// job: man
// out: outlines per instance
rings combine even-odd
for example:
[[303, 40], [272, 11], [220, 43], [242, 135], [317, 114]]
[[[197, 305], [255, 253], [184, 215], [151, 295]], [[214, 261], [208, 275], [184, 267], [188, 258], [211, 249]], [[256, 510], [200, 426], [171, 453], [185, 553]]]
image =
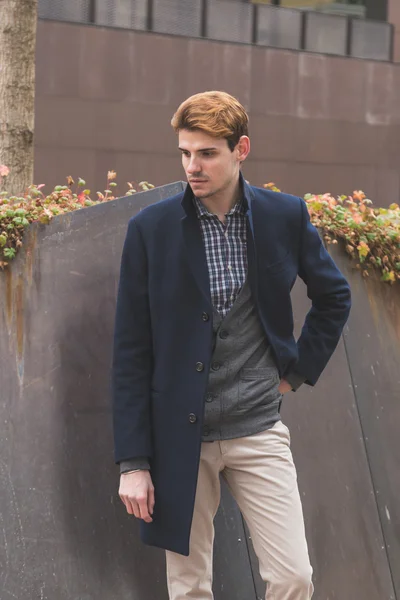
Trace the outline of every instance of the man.
[[[171, 120], [177, 135], [188, 184], [185, 192], [144, 209], [130, 221], [123, 251], [116, 317], [113, 374], [115, 453], [121, 471], [120, 494], [128, 512], [141, 520], [141, 537], [145, 543], [166, 548], [168, 592], [171, 600], [212, 600], [212, 573], [213, 521], [220, 499], [219, 475], [224, 477], [247, 522], [267, 587], [266, 600], [310, 600], [313, 589], [302, 511], [290, 445], [289, 431], [279, 417], [283, 395], [304, 383], [314, 386], [336, 347], [350, 310], [350, 288], [322, 245], [317, 231], [312, 225], [303, 199], [249, 186], [241, 174], [241, 166], [250, 151], [247, 113], [237, 100], [224, 92], [205, 92], [185, 100]], [[298, 342], [294, 338], [290, 291], [298, 275], [305, 281], [312, 304]]]

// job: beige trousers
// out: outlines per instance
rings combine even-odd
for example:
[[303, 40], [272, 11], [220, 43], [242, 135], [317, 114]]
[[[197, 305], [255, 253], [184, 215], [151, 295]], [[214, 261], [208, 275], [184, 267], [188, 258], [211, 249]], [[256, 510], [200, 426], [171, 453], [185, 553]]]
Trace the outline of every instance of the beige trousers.
[[266, 600], [310, 600], [313, 594], [312, 571], [309, 559], [300, 497], [297, 485], [297, 476], [290, 448], [290, 436], [288, 428], [280, 420], [270, 429], [248, 437], [202, 444], [198, 482], [191, 533], [189, 558], [167, 550], [167, 581], [170, 600], [212, 600], [212, 558], [214, 535], [213, 521], [220, 502], [220, 485], [219, 474], [223, 476], [247, 523], [259, 562], [262, 579], [267, 583]]

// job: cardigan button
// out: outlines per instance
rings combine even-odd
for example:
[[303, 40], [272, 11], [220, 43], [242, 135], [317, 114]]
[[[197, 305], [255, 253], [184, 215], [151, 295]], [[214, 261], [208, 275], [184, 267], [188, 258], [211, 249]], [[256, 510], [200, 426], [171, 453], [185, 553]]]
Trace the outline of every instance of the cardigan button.
[[221, 365], [219, 362], [213, 362], [212, 365], [212, 370], [214, 371], [218, 371], [220, 369]]
[[229, 335], [229, 333], [225, 330], [221, 330], [219, 334], [219, 337], [222, 339], [226, 339]]
[[189, 421], [192, 425], [193, 424], [197, 422], [197, 417], [194, 413], [190, 413], [189, 416]]
[[196, 365], [196, 371], [201, 372], [204, 370], [204, 364], [201, 362], [197, 362]]

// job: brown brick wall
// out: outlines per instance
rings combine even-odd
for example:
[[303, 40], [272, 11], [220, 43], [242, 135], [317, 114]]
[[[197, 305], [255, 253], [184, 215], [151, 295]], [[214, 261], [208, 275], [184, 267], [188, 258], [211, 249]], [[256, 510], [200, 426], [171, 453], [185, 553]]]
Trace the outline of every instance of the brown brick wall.
[[175, 137], [170, 124], [171, 116], [180, 102], [192, 93], [212, 89], [222, 89], [238, 96], [250, 112], [252, 151], [244, 169], [245, 177], [257, 186], [271, 180], [290, 193], [322, 192], [345, 193], [360, 188], [382, 205], [399, 200], [400, 189], [400, 65], [232, 44], [105, 28], [39, 21], [37, 59], [36, 142], [35, 181], [51, 185], [62, 182], [67, 175], [86, 177], [88, 188], [94, 191], [104, 189], [107, 169], [116, 169], [119, 182], [147, 180], [157, 185], [184, 178]]

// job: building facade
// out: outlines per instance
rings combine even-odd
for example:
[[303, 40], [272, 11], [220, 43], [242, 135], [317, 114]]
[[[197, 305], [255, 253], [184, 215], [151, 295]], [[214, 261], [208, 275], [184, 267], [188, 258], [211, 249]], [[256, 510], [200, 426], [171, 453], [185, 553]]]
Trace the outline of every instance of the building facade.
[[361, 188], [382, 207], [400, 200], [400, 65], [393, 62], [398, 46], [400, 18], [398, 0], [388, 0], [386, 22], [340, 14], [227, 0], [110, 0], [82, 1], [40, 0], [40, 15], [37, 46], [36, 143], [35, 180], [50, 186], [64, 181], [67, 175], [84, 177], [90, 189], [104, 190], [107, 170], [115, 169], [122, 184], [119, 194], [126, 192], [125, 182], [146, 180], [158, 186], [184, 177], [170, 120], [179, 103], [191, 94], [210, 89], [222, 89], [237, 96], [249, 110], [252, 151], [244, 171], [246, 178], [257, 186], [272, 181], [289, 193], [348, 193]]

